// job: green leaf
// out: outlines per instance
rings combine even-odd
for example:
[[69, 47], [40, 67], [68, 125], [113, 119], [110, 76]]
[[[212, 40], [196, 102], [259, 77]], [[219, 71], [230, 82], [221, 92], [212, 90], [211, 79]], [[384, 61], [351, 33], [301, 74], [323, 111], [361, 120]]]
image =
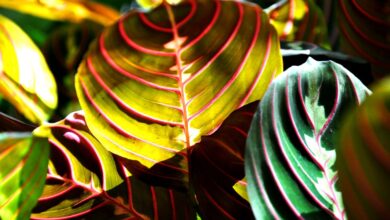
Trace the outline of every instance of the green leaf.
[[385, 1], [359, 0], [361, 1], [339, 0], [337, 7], [337, 23], [339, 24], [340, 34], [340, 50], [345, 53], [361, 57], [369, 61], [372, 65], [373, 72], [376, 77], [379, 78], [386, 76], [390, 71], [389, 55], [390, 53], [390, 42], [388, 37], [390, 33], [389, 8], [389, 2]]
[[37, 137], [28, 132], [1, 132], [0, 137], [0, 219], [5, 219], [9, 220], [18, 219], [28, 219], [33, 208], [42, 192], [45, 180], [47, 169], [49, 154], [49, 147], [46, 139]]
[[288, 219], [292, 216], [306, 218], [345, 219], [343, 204], [340, 193], [337, 187], [337, 172], [334, 165], [336, 157], [334, 135], [339, 131], [340, 119], [348, 110], [350, 106], [358, 105], [370, 91], [352, 74], [340, 65], [330, 61], [320, 63], [310, 58], [307, 62], [300, 66], [294, 66], [290, 68], [274, 80], [263, 99], [252, 123], [247, 141], [247, 148], [245, 160], [249, 197], [253, 211], [258, 219], [284, 218]]
[[[280, 0], [265, 9], [270, 18], [271, 23], [275, 26], [281, 40], [294, 41], [305, 41], [317, 44], [329, 49], [330, 47], [327, 37], [327, 27], [325, 22], [325, 18], [320, 8], [315, 3], [313, 0]], [[255, 2], [261, 5], [266, 3], [268, 1], [262, 0], [256, 0]]]
[[373, 88], [373, 94], [364, 101], [362, 105], [351, 114], [347, 116], [342, 128], [338, 135], [339, 139], [336, 150], [337, 154], [336, 166], [339, 171], [339, 178], [340, 186], [347, 213], [349, 219], [386, 219], [390, 218], [390, 211], [389, 207], [390, 201], [390, 136], [390, 80], [388, 77]]
[[26, 34], [15, 24], [10, 20], [0, 15], [0, 94], [11, 103], [28, 119], [34, 123], [41, 123], [45, 121], [50, 117], [51, 113], [57, 106], [57, 91], [55, 82], [51, 72], [47, 66], [46, 62], [39, 49]]
[[246, 182], [242, 180], [245, 174], [244, 164], [245, 142], [247, 137], [247, 133], [257, 106], [259, 102], [254, 102], [235, 111], [226, 119], [218, 130], [213, 134], [209, 136], [203, 136], [201, 142], [195, 145], [190, 151], [189, 157], [190, 165], [190, 184], [192, 187], [198, 203], [200, 212], [205, 219], [243, 219], [248, 220], [254, 218], [250, 205], [234, 188], [235, 187], [241, 193], [246, 191]]
[[71, 114], [65, 119], [54, 124], [49, 124], [42, 128], [49, 129], [48, 135], [51, 151], [48, 174], [44, 191], [37, 205], [33, 211], [32, 219], [121, 219], [195, 219], [196, 215], [188, 196], [185, 192], [181, 192], [168, 188], [158, 186], [154, 184], [148, 184], [131, 175], [123, 159], [119, 159], [105, 149], [91, 134], [87, 126], [82, 112], [76, 112]]
[[256, 5], [234, 1], [217, 1], [201, 0], [184, 2], [174, 6], [163, 4], [149, 13], [131, 11], [104, 32], [90, 49], [79, 69], [76, 79], [76, 89], [89, 126], [92, 132], [108, 150], [123, 157], [138, 161], [149, 167], [158, 162], [172, 157], [177, 153], [199, 142], [202, 135], [206, 135], [215, 131], [231, 112], [243, 105], [260, 99], [274, 76], [281, 72], [282, 66], [278, 38], [265, 13]]

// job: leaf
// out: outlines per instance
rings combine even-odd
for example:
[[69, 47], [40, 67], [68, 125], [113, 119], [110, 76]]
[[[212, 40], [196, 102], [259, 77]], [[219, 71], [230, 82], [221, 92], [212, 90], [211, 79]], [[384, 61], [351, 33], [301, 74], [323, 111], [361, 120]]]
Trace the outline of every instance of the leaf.
[[350, 106], [357, 105], [369, 94], [369, 90], [352, 74], [340, 65], [331, 61], [319, 62], [309, 58], [307, 62], [299, 66], [293, 66], [273, 81], [262, 100], [259, 108], [254, 117], [248, 136], [245, 160], [249, 199], [256, 218], [260, 219], [267, 218], [290, 218], [294, 216], [298, 218], [345, 219], [343, 204], [340, 193], [337, 187], [337, 171], [334, 166], [336, 158], [334, 136], [339, 130], [340, 118], [349, 110]]
[[32, 132], [35, 128], [35, 126], [28, 124], [25, 123], [19, 120], [1, 112], [0, 113], [0, 132], [13, 132], [17, 131], [22, 132]]
[[278, 40], [274, 29], [270, 26], [265, 13], [257, 6], [243, 2], [202, 0], [185, 2], [175, 6], [164, 4], [149, 13], [131, 11], [104, 32], [90, 49], [79, 69], [76, 79], [76, 91], [86, 115], [87, 122], [92, 132], [108, 150], [123, 157], [138, 161], [148, 168], [157, 162], [165, 160], [199, 142], [201, 136], [213, 133], [232, 111], [247, 103], [260, 99], [272, 78], [281, 72], [282, 66]]
[[45, 188], [38, 204], [33, 211], [32, 219], [134, 219], [195, 219], [196, 215], [185, 192], [176, 191], [172, 189], [146, 184], [130, 174], [122, 160], [118, 160], [115, 156], [107, 151], [91, 134], [87, 126], [82, 112], [75, 112], [62, 121], [45, 126], [50, 130], [48, 136], [51, 148], [51, 153], [48, 173]]
[[43, 190], [44, 182], [46, 174], [49, 154], [49, 148], [47, 140], [35, 136], [28, 132], [1, 132], [0, 137], [0, 219], [5, 219], [9, 220], [18, 219], [28, 219], [31, 212]]
[[342, 128], [338, 135], [336, 164], [339, 171], [340, 187], [345, 203], [347, 214], [349, 219], [386, 219], [390, 218], [390, 211], [389, 207], [390, 201], [390, 140], [389, 136], [390, 130], [390, 80], [387, 78], [374, 87], [372, 96], [368, 97], [359, 108], [347, 116]]
[[38, 0], [20, 0], [16, 1], [12, 0], [2, 0], [0, 3], [0, 7], [4, 7], [24, 13], [26, 13], [47, 19], [56, 20], [62, 20], [74, 22], [78, 23], [84, 20], [91, 20], [97, 23], [104, 25], [109, 25], [119, 18], [119, 13], [115, 10], [109, 7], [99, 3], [87, 0], [44, 0], [46, 1]]
[[34, 123], [41, 123], [47, 120], [53, 110], [57, 105], [56, 85], [53, 77], [40, 51], [26, 34], [14, 23], [5, 17], [0, 16], [0, 94], [11, 103], [29, 120]]
[[372, 65], [374, 75], [378, 78], [386, 76], [390, 71], [389, 55], [390, 53], [390, 39], [387, 37], [390, 33], [390, 28], [389, 11], [390, 3], [387, 1], [377, 1], [367, 0], [355, 1], [338, 0], [339, 4], [337, 8], [340, 33], [340, 50], [345, 53], [361, 57], [369, 61]]
[[190, 166], [190, 183], [196, 196], [202, 216], [206, 219], [254, 219], [250, 204], [235, 191], [234, 186], [242, 193], [246, 191], [245, 182], [241, 181], [245, 175], [244, 164], [245, 143], [252, 118], [258, 104], [258, 102], [254, 102], [239, 109], [232, 113], [215, 133], [209, 136], [204, 136], [201, 141], [192, 148], [189, 155]]
[[[305, 41], [314, 43], [322, 46], [325, 48], [330, 48], [330, 46], [327, 37], [327, 29], [324, 16], [320, 8], [315, 3], [313, 0], [281, 0], [283, 1], [278, 1], [265, 9], [270, 18], [271, 23], [275, 26], [281, 40], [294, 41]], [[262, 0], [256, 0], [255, 2], [259, 4], [264, 4]]]
[[288, 69], [290, 67], [294, 65], [301, 65], [310, 57], [314, 59], [319, 61], [323, 61], [330, 60], [340, 64], [354, 74], [357, 78], [366, 85], [370, 85], [374, 81], [374, 77], [371, 73], [371, 68], [370, 63], [358, 57], [351, 56], [338, 52], [330, 51], [311, 43], [305, 42], [290, 42], [282, 41], [281, 44], [282, 53], [283, 57], [284, 69]]

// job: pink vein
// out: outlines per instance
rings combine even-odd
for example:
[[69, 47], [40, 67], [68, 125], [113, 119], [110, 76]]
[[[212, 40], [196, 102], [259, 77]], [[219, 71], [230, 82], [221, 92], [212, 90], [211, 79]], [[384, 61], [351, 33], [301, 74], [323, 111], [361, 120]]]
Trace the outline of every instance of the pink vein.
[[238, 7], [239, 11], [239, 15], [236, 25], [235, 23], [235, 28], [228, 39], [215, 55], [198, 71], [190, 76], [187, 80], [184, 81], [184, 85], [185, 85], [198, 75], [201, 73], [208, 67], [212, 64], [214, 60], [218, 58], [220, 54], [222, 54], [224, 51], [230, 44], [236, 36], [242, 23], [243, 17], [243, 8], [241, 3], [240, 5], [237, 1], [236, 6]]
[[158, 216], [158, 205], [157, 201], [156, 194], [155, 190], [153, 186], [151, 186], [150, 189], [152, 197], [153, 211], [154, 220], [158, 220], [159, 219]]
[[172, 210], [172, 219], [175, 220], [177, 219], [176, 213], [176, 209], [174, 195], [172, 190], [171, 189], [167, 190], [169, 191], [169, 197]]
[[211, 21], [207, 26], [199, 35], [186, 45], [183, 49], [184, 50], [190, 47], [191, 47], [204, 37], [212, 28], [216, 22], [220, 14], [221, 10], [221, 4], [219, 0], [215, 1], [214, 1], [216, 5], [216, 9], [215, 10], [214, 15]]
[[[253, 169], [254, 174], [256, 183], [259, 189], [261, 194], [261, 198], [265, 200], [264, 201], [266, 205], [274, 219], [278, 220], [281, 219], [279, 215], [278, 215], [271, 202], [269, 199], [269, 197], [265, 190], [261, 180], [259, 171], [257, 168], [257, 164], [261, 163], [255, 160], [254, 154], [250, 154], [251, 162], [251, 166]], [[262, 136], [262, 130], [261, 126], [257, 125], [259, 127], [260, 131], [260, 135]], [[264, 143], [265, 142], [261, 143], [264, 144]]]
[[127, 34], [124, 27], [124, 19], [128, 18], [125, 16], [118, 21], [118, 28], [120, 35], [126, 43], [126, 44], [130, 46], [136, 50], [144, 53], [159, 56], [175, 56], [175, 53], [173, 52], [167, 52], [155, 50], [147, 48], [144, 47], [134, 42]]
[[91, 60], [91, 57], [87, 56], [87, 65], [88, 69], [99, 84], [110, 97], [126, 111], [130, 113], [143, 119], [146, 119], [156, 123], [163, 124], [178, 126], [182, 127], [183, 125], [182, 123], [178, 122], [176, 122], [168, 121], [156, 118], [153, 117], [145, 114], [142, 114], [141, 111], [138, 111], [130, 106], [114, 93], [110, 87], [104, 81], [99, 75], [99, 74], [96, 70]]
[[[161, 149], [176, 153], [179, 150], [176, 150], [159, 145], [139, 138], [132, 135], [115, 124], [100, 108], [93, 100], [93, 99], [86, 86], [82, 78], [79, 78], [82, 88], [88, 100], [94, 108], [105, 120], [113, 129], [119, 133], [127, 138], [129, 138], [146, 143]], [[145, 159], [151, 160], [152, 159], [144, 157], [146, 158]], [[131, 152], [137, 155], [139, 155], [134, 152]], [[124, 149], [124, 150], [129, 151], [128, 149]]]
[[99, 39], [99, 47], [100, 51], [104, 58], [111, 67], [116, 71], [122, 74], [127, 77], [132, 79], [147, 86], [158, 89], [168, 91], [177, 92], [179, 91], [175, 88], [162, 86], [148, 81], [142, 78], [132, 74], [128, 72], [115, 63], [115, 61], [109, 56], [108, 52], [105, 47], [104, 42], [104, 38], [102, 34]]
[[210, 202], [215, 205], [216, 208], [221, 211], [222, 214], [228, 219], [235, 220], [235, 218], [229, 214], [225, 209], [218, 204], [206, 190], [202, 188], [202, 190], [205, 195]]
[[[233, 84], [240, 74], [250, 54], [256, 43], [258, 37], [259, 29], [259, 15], [260, 14], [256, 13], [256, 30], [251, 42], [250, 46], [246, 52], [246, 54], [240, 65], [229, 81], [224, 86], [207, 104], [203, 106], [200, 110], [189, 117], [189, 121], [195, 118], [207, 109], [219, 99], [225, 92]], [[242, 23], [243, 15], [243, 10], [242, 5], [239, 5], [240, 16], [238, 24], [239, 23], [240, 24]], [[234, 33], [232, 36], [236, 35], [241, 25], [239, 25], [235, 28]], [[227, 45], [225, 44], [223, 49], [224, 51]], [[221, 49], [220, 52], [224, 52]]]

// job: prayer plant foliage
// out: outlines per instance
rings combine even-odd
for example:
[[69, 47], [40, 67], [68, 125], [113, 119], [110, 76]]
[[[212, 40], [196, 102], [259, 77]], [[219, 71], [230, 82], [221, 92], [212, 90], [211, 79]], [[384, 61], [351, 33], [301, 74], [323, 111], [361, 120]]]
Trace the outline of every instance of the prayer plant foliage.
[[[49, 68], [29, 36], [4, 16], [0, 16], [0, 98], [6, 99], [28, 120], [36, 125], [30, 125], [0, 113], [0, 219], [200, 219], [271, 219], [298, 218], [345, 219], [344, 205], [349, 218], [388, 216], [388, 154], [381, 146], [387, 146], [388, 90], [383, 89], [354, 113], [341, 131], [346, 116], [363, 101], [370, 92], [358, 79], [340, 65], [330, 61], [320, 62], [310, 59], [304, 64], [290, 68], [280, 75], [283, 69], [303, 63], [308, 57], [339, 62], [365, 83], [373, 82], [367, 62], [321, 48], [329, 48], [324, 17], [317, 0], [254, 0], [250, 2], [235, 0], [149, 0], [126, 1], [123, 14], [100, 3], [84, 0], [27, 1], [21, 4], [6, 0], [0, 2], [0, 6], [47, 19], [73, 22], [39, 40], [46, 39], [44, 51]], [[367, 58], [377, 73], [383, 73], [387, 58], [366, 53], [377, 47], [384, 53], [388, 49], [378, 33], [385, 33], [388, 23], [380, 11], [377, 16], [372, 14], [380, 2], [334, 1], [341, 6], [342, 34], [343, 50]], [[75, 75], [75, 87], [82, 110], [68, 115], [65, 119], [58, 113], [56, 87], [51, 71], [59, 84]], [[355, 142], [342, 135], [357, 131], [354, 127], [373, 128], [360, 137], [363, 141]], [[371, 116], [357, 126], [350, 121], [352, 117], [365, 117], [366, 111], [378, 113], [383, 121]], [[375, 26], [374, 33], [357, 31], [354, 19], [362, 21], [364, 28]], [[60, 85], [59, 101], [73, 92]], [[57, 123], [47, 123], [52, 113]], [[364, 161], [360, 167], [351, 157]], [[133, 8], [135, 1], [144, 8]], [[370, 44], [356, 46], [364, 40]], [[341, 177], [339, 190], [337, 169]], [[35, 56], [24, 56], [25, 50]], [[372, 157], [380, 157], [373, 164]], [[340, 189], [343, 193], [344, 204], [341, 198]], [[321, 45], [308, 44], [301, 40]], [[263, 11], [258, 5], [266, 6]]]
[[79, 69], [76, 78], [76, 87], [81, 106], [86, 115], [86, 120], [97, 139], [110, 151], [123, 157], [138, 161], [149, 168], [157, 162], [170, 158], [179, 152], [199, 142], [201, 136], [213, 133], [227, 117], [234, 110], [246, 104], [260, 99], [272, 79], [282, 71], [282, 63], [278, 38], [265, 13], [256, 5], [234, 1], [220, 1], [200, 0], [198, 1], [186, 1], [181, 4], [174, 6], [165, 3], [148, 13], [132, 11], [125, 15], [116, 23], [102, 33], [91, 47]]
[[334, 165], [336, 157], [334, 136], [339, 129], [341, 118], [351, 105], [358, 105], [369, 94], [369, 90], [353, 75], [343, 67], [331, 61], [318, 62], [310, 58], [307, 62], [299, 66], [295, 66], [290, 68], [273, 81], [262, 100], [251, 126], [247, 142], [246, 157], [246, 173], [249, 184], [248, 191], [253, 211], [258, 219], [298, 217], [306, 218], [339, 219], [345, 219], [345, 214], [340, 192], [337, 187], [337, 172]]

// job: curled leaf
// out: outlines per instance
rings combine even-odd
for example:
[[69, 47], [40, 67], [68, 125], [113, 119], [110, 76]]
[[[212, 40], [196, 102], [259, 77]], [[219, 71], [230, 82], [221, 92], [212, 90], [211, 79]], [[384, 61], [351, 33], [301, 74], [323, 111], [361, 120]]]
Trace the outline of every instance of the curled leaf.
[[43, 190], [47, 169], [49, 154], [49, 146], [46, 139], [34, 136], [29, 132], [1, 132], [0, 137], [0, 219], [12, 220], [16, 219], [20, 220], [29, 218], [31, 212]]
[[263, 99], [251, 125], [247, 142], [245, 161], [248, 186], [248, 192], [252, 208], [257, 218], [289, 218], [293, 216], [300, 218], [345, 219], [344, 208], [340, 193], [337, 187], [337, 171], [334, 164], [336, 159], [334, 136], [339, 130], [340, 119], [348, 110], [350, 106], [357, 105], [365, 98], [369, 91], [356, 77], [340, 65], [330, 61], [320, 63], [310, 58], [307, 62], [299, 66], [294, 66], [285, 71], [281, 76], [274, 80]]
[[10, 20], [0, 15], [0, 94], [11, 103], [28, 119], [34, 123], [41, 123], [49, 118], [53, 110], [57, 105], [57, 90], [55, 81], [39, 49], [26, 34], [15, 24]]
[[102, 4], [88, 0], [20, 0], [16, 1], [12, 0], [2, 0], [0, 3], [0, 7], [3, 7], [40, 17], [53, 20], [65, 20], [75, 22], [80, 22], [87, 19], [103, 25], [108, 25], [112, 23], [119, 18], [119, 13], [115, 10]]
[[360, 107], [346, 118], [345, 123], [338, 136], [337, 157], [336, 165], [339, 172], [340, 189], [341, 189], [347, 212], [348, 219], [386, 219], [390, 218], [390, 210], [389, 206], [390, 202], [390, 131], [390, 79], [387, 78], [374, 87], [372, 95], [366, 99]]
[[169, 158], [200, 141], [201, 136], [213, 133], [228, 116], [232, 112], [241, 106], [261, 98], [272, 78], [281, 72], [282, 66], [278, 38], [266, 15], [258, 6], [244, 2], [199, 0], [201, 1], [186, 1], [177, 5], [163, 4], [147, 14], [132, 10], [104, 32], [90, 49], [79, 69], [76, 80], [77, 95], [86, 114], [86, 120], [92, 132], [108, 150], [123, 157], [141, 162], [144, 166], [149, 167], [158, 162]]

